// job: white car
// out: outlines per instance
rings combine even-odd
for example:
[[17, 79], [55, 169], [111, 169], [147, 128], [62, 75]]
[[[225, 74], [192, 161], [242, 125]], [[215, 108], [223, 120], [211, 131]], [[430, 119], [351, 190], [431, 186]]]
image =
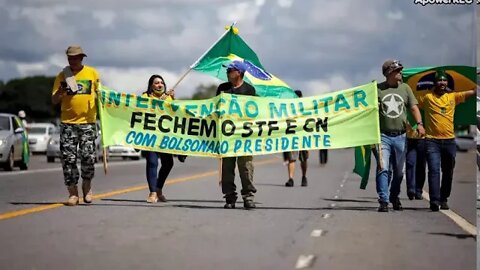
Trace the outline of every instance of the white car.
[[115, 157], [120, 157], [124, 159], [125, 160], [129, 158], [135, 160], [139, 160], [141, 157], [141, 151], [133, 148], [131, 147], [120, 145], [115, 145], [113, 146], [108, 146], [108, 158]]
[[40, 152], [45, 153], [47, 150], [48, 143], [54, 134], [57, 133], [56, 126], [50, 123], [32, 123], [28, 125], [27, 131], [28, 129], [29, 145], [32, 152]]
[[20, 119], [16, 116], [12, 114], [0, 113], [0, 165], [3, 165], [4, 169], [8, 171], [12, 171], [14, 166], [19, 166], [21, 170], [28, 170], [28, 160], [24, 160], [23, 152], [29, 150], [23, 148], [27, 146], [23, 142], [23, 136], [24, 128]]

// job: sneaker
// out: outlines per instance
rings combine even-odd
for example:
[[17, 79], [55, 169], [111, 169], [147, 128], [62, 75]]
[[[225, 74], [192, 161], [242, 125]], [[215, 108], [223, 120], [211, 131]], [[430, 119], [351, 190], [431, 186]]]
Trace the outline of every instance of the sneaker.
[[288, 180], [285, 184], [286, 187], [293, 187], [294, 186], [294, 182], [293, 179], [289, 178], [291, 179], [288, 179]]
[[157, 193], [155, 192], [150, 192], [148, 197], [146, 201], [148, 203], [154, 203], [158, 202], [158, 200]]
[[415, 200], [422, 200], [423, 198], [422, 194], [416, 194], [415, 196]]
[[244, 203], [244, 208], [247, 210], [251, 209], [256, 208], [256, 206], [254, 202], [252, 201], [254, 200], [245, 200]]
[[379, 209], [378, 207], [378, 212], [389, 212], [388, 205], [388, 203], [384, 202], [380, 202]]
[[439, 210], [439, 205], [436, 203], [430, 203], [430, 209], [434, 212], [440, 211]]
[[440, 209], [444, 210], [448, 210], [450, 209], [449, 206], [446, 201], [442, 201], [444, 202], [440, 202]]
[[180, 162], [184, 163], [187, 156], [185, 155], [178, 155], [177, 158]]
[[308, 182], [306, 177], [305, 176], [303, 177], [302, 178], [301, 186], [308, 186]]
[[168, 201], [164, 195], [163, 194], [159, 196], [158, 197], [158, 201], [163, 202], [168, 202]]
[[403, 211], [403, 208], [399, 198], [398, 197], [396, 198], [390, 201], [392, 201], [392, 203], [393, 209], [397, 211]]
[[413, 192], [407, 192], [407, 198], [408, 196], [409, 200], [413, 200], [415, 197], [415, 193]]
[[225, 209], [235, 209], [235, 205], [237, 198], [228, 198], [230, 199], [226, 199], [226, 204], [224, 206]]

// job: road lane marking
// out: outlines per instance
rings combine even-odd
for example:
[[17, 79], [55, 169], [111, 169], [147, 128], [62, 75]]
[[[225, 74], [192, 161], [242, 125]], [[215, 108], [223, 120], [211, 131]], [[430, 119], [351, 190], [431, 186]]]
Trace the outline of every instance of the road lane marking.
[[329, 206], [332, 208], [336, 207], [336, 204], [335, 203], [331, 203]]
[[[463, 230], [471, 235], [475, 236], [477, 235], [477, 231], [476, 226], [472, 224], [462, 217], [453, 211], [451, 210], [439, 210], [448, 217], [458, 225]], [[423, 196], [426, 200], [430, 202], [429, 194], [425, 191], [423, 191]]]
[[[62, 171], [62, 167], [58, 167], [41, 169], [38, 169], [22, 171], [16, 171], [6, 172], [4, 171], [0, 172], [0, 178], [4, 176], [21, 175], [25, 174], [42, 173], [47, 172]], [[131, 165], [142, 164], [145, 162], [143, 161], [117, 161], [119, 162], [114, 162], [108, 163], [108, 167], [113, 167], [127, 165]], [[95, 164], [96, 169], [97, 168], [103, 168], [103, 164]]]
[[325, 219], [328, 219], [332, 217], [332, 214], [326, 213], [327, 214], [322, 214], [322, 216], [321, 217]]
[[320, 229], [318, 230], [314, 230], [312, 231], [310, 236], [313, 237], [320, 237], [324, 235], [325, 235], [326, 231], [324, 231]]
[[295, 269], [302, 269], [307, 268], [312, 266], [315, 259], [315, 256], [313, 255], [300, 255], [296, 263]]
[[[26, 215], [40, 212], [65, 206], [65, 204], [61, 203], [53, 203], [51, 204], [18, 210], [2, 213], [0, 213], [0, 221], [14, 218]], [[93, 196], [94, 199], [99, 199], [113, 196], [121, 194], [133, 192], [143, 190], [148, 188], [148, 185], [140, 185], [122, 189], [98, 194]], [[208, 176], [218, 175], [218, 171], [210, 171], [204, 173], [187, 176], [169, 180], [165, 181], [165, 185], [170, 185], [189, 181], [198, 180]], [[272, 163], [277, 161], [279, 158], [273, 158], [271, 159], [255, 162], [255, 165], [263, 165]], [[83, 199], [80, 199], [80, 202], [83, 202]]]

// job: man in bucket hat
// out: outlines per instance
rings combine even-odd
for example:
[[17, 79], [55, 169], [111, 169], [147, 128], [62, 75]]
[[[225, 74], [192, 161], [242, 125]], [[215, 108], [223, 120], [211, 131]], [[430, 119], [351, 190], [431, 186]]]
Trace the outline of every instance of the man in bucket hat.
[[[406, 84], [402, 83], [402, 73], [403, 65], [397, 60], [386, 60], [382, 66], [382, 72], [386, 79], [384, 82], [378, 84], [378, 95], [380, 110], [381, 154], [377, 163], [376, 183], [376, 187], [379, 198], [379, 205], [378, 212], [388, 212], [388, 205], [390, 201], [393, 205], [393, 209], [399, 211], [403, 210], [401, 203], [399, 199], [400, 187], [403, 176], [403, 168], [405, 161], [405, 153], [407, 110], [410, 110], [418, 126], [417, 130], [420, 136], [424, 136], [425, 132], [418, 107], [418, 103], [410, 87]], [[391, 176], [391, 187], [389, 187], [389, 179]]]
[[[81, 47], [75, 45], [67, 47], [66, 52], [69, 65], [64, 68], [57, 76], [55, 80], [52, 92], [52, 104], [61, 104], [60, 145], [62, 163], [64, 178], [64, 182], [67, 187], [69, 194], [67, 205], [74, 206], [79, 203], [79, 198], [77, 186], [80, 175], [82, 178], [82, 184], [83, 198], [85, 203], [92, 203], [91, 182], [94, 176], [95, 151], [96, 125], [97, 107], [96, 100], [96, 92], [99, 87], [99, 73], [92, 67], [81, 64], [86, 55]], [[77, 156], [79, 156], [81, 161], [81, 176], [77, 166]]]

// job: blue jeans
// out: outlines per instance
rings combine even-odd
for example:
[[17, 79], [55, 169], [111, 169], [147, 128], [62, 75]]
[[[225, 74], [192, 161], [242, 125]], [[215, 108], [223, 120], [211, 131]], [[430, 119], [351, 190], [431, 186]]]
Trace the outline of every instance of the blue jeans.
[[426, 164], [425, 143], [425, 139], [411, 139], [407, 138], [406, 166], [406, 176], [407, 192], [418, 196], [422, 195], [423, 189], [426, 177]]
[[[156, 192], [158, 188], [160, 190], [162, 189], [167, 178], [172, 168], [174, 163], [172, 154], [163, 153], [146, 151], [146, 174], [150, 192]], [[161, 161], [161, 167], [157, 175], [158, 161], [159, 157]]]
[[[391, 199], [397, 198], [400, 192], [400, 187], [403, 176], [403, 168], [405, 161], [405, 146], [406, 138], [405, 134], [394, 136], [388, 136], [382, 133], [381, 136], [381, 141], [382, 161], [381, 159], [382, 169], [380, 169], [377, 161], [376, 188], [379, 198], [379, 202], [384, 202], [388, 203]], [[391, 184], [390, 191], [389, 190], [389, 184]]]
[[[455, 165], [456, 151], [456, 144], [454, 139], [426, 139], [426, 147], [428, 170], [428, 177], [430, 201], [432, 203], [447, 202], [451, 192], [453, 175]], [[440, 183], [440, 170], [441, 168], [442, 175], [441, 186]]]

